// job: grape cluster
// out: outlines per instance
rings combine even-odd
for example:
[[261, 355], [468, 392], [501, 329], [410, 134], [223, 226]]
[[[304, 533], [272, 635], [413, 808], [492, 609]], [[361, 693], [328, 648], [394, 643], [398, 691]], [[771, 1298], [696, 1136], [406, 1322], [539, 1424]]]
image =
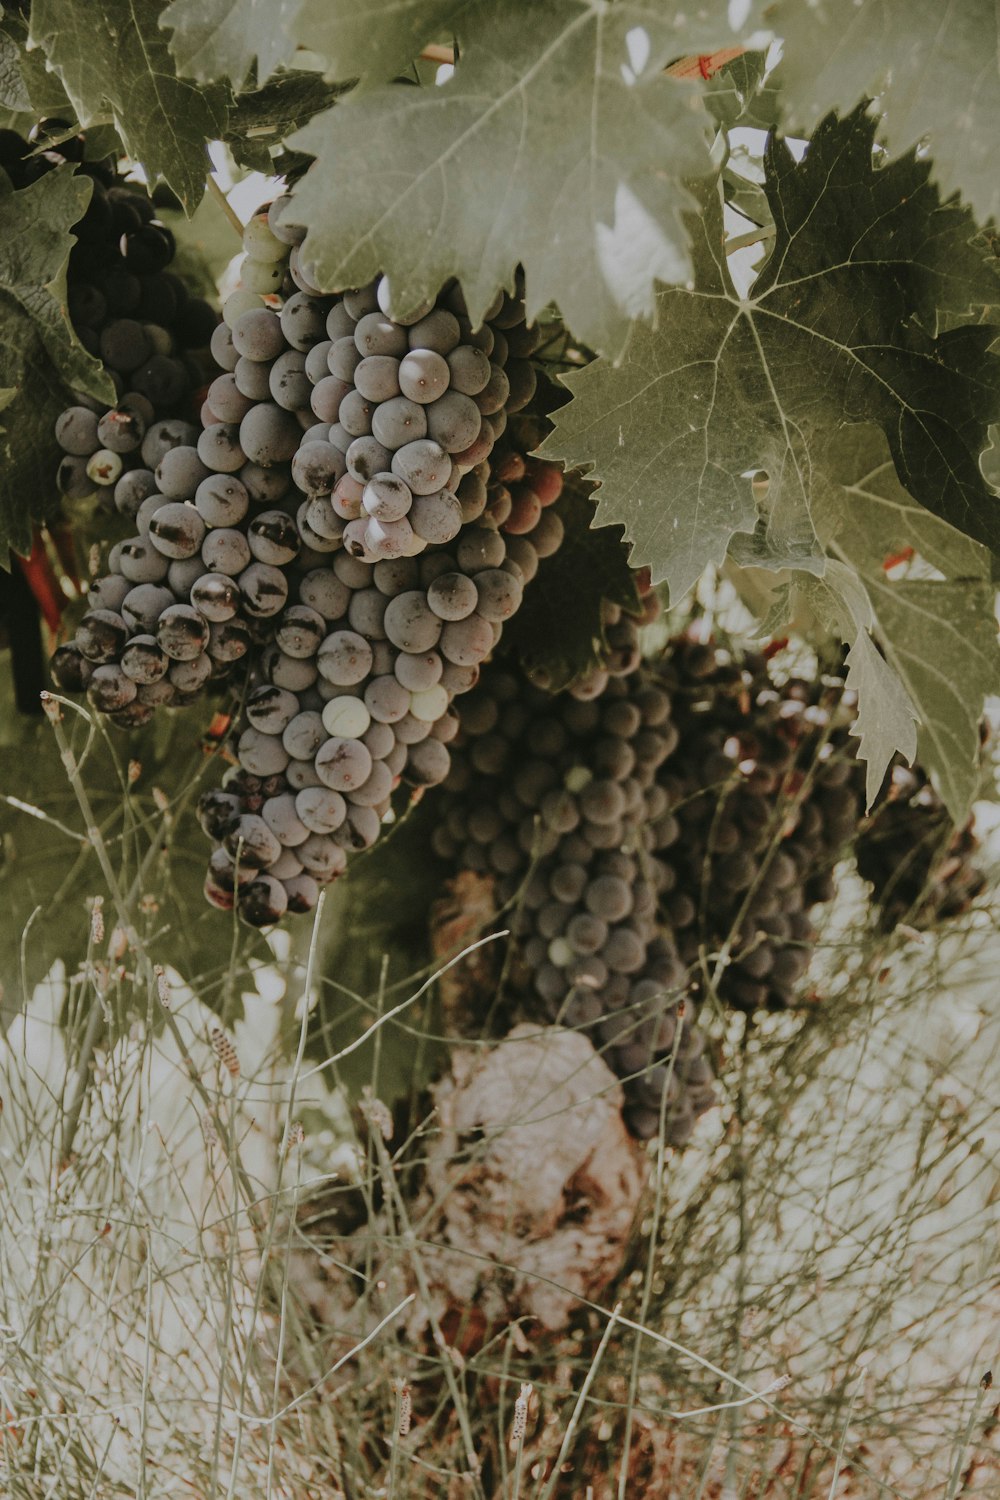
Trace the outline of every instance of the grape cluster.
[[932, 927], [939, 922], [965, 913], [986, 885], [986, 875], [973, 863], [979, 844], [971, 818], [958, 829], [920, 766], [893, 765], [885, 799], [861, 829], [854, 847], [859, 874], [871, 883], [882, 929], [889, 932], [902, 922], [919, 928]]
[[680, 638], [659, 666], [661, 683], [672, 696], [679, 747], [660, 780], [677, 818], [682, 835], [663, 857], [667, 875], [660, 911], [674, 933], [682, 959], [691, 967], [695, 991], [711, 984], [722, 1003], [747, 1012], [790, 1006], [809, 964], [816, 933], [808, 910], [834, 896], [833, 869], [853, 841], [863, 815], [863, 774], [847, 733], [854, 707], [841, 679], [830, 677], [811, 682], [796, 678], [776, 687], [763, 655], [746, 655], [739, 663], [721, 649]]
[[526, 972], [527, 1010], [531, 1016], [589, 1031], [626, 1087], [626, 1120], [642, 1139], [658, 1133], [662, 1109], [668, 1141], [680, 1145], [688, 1138], [696, 1117], [713, 1103], [712, 1075], [687, 991], [687, 971], [670, 937], [657, 923], [664, 855], [681, 833], [657, 774], [678, 746], [669, 696], [645, 669], [608, 679], [598, 699], [548, 694], [502, 667], [494, 667], [463, 704], [453, 766], [441, 792], [432, 847], [451, 866], [493, 876], [498, 906], [509, 907], [520, 962]]
[[[403, 321], [390, 316], [387, 279], [331, 297], [317, 291], [293, 245], [287, 268], [297, 288], [277, 313], [259, 303], [262, 272], [223, 309], [232, 347], [221, 334], [213, 351], [225, 371], [208, 390], [206, 416], [223, 419], [206, 427], [219, 451], [238, 443], [241, 459], [285, 484], [269, 511], [250, 520], [245, 540], [272, 588], [270, 638], [254, 656], [250, 685], [236, 729], [236, 769], [202, 804], [202, 827], [217, 842], [205, 887], [208, 899], [261, 926], [315, 905], [319, 886], [342, 873], [349, 852], [371, 847], [399, 782], [422, 789], [446, 778], [457, 721], [451, 700], [472, 687], [537, 565], [538, 549], [528, 537], [502, 532], [489, 457], [512, 409], [532, 396], [531, 341], [520, 296], [499, 295], [481, 328], [474, 330], [456, 284]], [[259, 218], [250, 225], [251, 251], [268, 246]], [[268, 213], [271, 228], [283, 232], [281, 199]], [[537, 473], [547, 496], [557, 492], [546, 467]], [[550, 526], [543, 545], [557, 545], [562, 529]], [[234, 580], [246, 601], [245, 574]]]

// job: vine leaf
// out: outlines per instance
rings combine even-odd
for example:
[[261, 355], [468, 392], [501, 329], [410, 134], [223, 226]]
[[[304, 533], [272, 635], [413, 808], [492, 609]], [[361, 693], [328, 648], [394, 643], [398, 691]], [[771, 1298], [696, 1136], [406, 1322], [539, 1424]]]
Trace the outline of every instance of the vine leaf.
[[499, 288], [512, 288], [517, 263], [524, 265], [529, 319], [554, 300], [575, 334], [593, 348], [619, 353], [632, 319], [655, 314], [655, 279], [673, 283], [689, 276], [690, 260], [682, 210], [693, 205], [682, 179], [710, 171], [708, 117], [693, 87], [661, 76], [670, 58], [696, 44], [683, 20], [676, 23], [650, 0], [629, 0], [610, 6], [586, 0], [483, 0], [454, 18], [461, 58], [449, 80], [426, 88], [398, 83], [354, 93], [292, 137], [290, 145], [317, 158], [295, 194], [297, 217], [309, 228], [303, 259], [325, 286], [363, 285], [381, 269], [390, 275], [393, 309], [405, 317], [453, 276], [460, 280], [473, 320], [480, 320]]
[[302, 45], [327, 59], [327, 76], [337, 80], [357, 80], [363, 85], [384, 82], [402, 73], [428, 42], [449, 36], [461, 12], [478, 9], [472, 0], [369, 0], [363, 7], [354, 0], [302, 0], [297, 32]]
[[892, 152], [902, 152], [929, 136], [931, 170], [946, 196], [958, 189], [983, 221], [1000, 213], [1000, 180], [996, 168], [995, 142], [1000, 131], [1000, 37], [995, 6], [987, 0], [963, 0], [963, 4], [943, 6], [935, 0], [836, 0], [782, 0], [767, 16], [784, 43], [781, 70], [784, 104], [789, 123], [808, 129], [830, 109], [849, 110], [863, 97], [875, 95], [884, 114], [880, 128]]
[[228, 77], [239, 90], [255, 67], [259, 84], [263, 84], [294, 55], [297, 46], [294, 30], [303, 0], [171, 0], [160, 17], [160, 25], [173, 31], [170, 46], [178, 73], [206, 83]]
[[[860, 427], [844, 431], [823, 457], [821, 467], [824, 477], [816, 515], [829, 551], [855, 569], [865, 585], [874, 615], [874, 632], [889, 665], [915, 705], [919, 716], [918, 745], [920, 762], [930, 772], [955, 823], [961, 825], [967, 817], [980, 780], [979, 726], [986, 697], [1000, 685], [1000, 660], [989, 552], [917, 506], [898, 482], [884, 438], [876, 429]], [[900, 579], [886, 569], [886, 560], [903, 555], [910, 546], [919, 554]]]
[[764, 524], [774, 555], [821, 556], [812, 521], [813, 446], [848, 424], [872, 420], [885, 432], [900, 480], [920, 504], [977, 540], [1000, 550], [1000, 506], [983, 480], [977, 461], [1000, 407], [1000, 360], [989, 350], [997, 330], [968, 324], [937, 332], [939, 313], [965, 311], [997, 300], [997, 266], [972, 242], [977, 226], [957, 202], [941, 204], [926, 165], [912, 154], [880, 167], [873, 158], [874, 122], [860, 109], [843, 121], [830, 116], [820, 125], [800, 163], [780, 139], [771, 138], [765, 156], [765, 189], [776, 224], [775, 247], [745, 299], [733, 287], [725, 262], [719, 194], [704, 192], [705, 211], [697, 226], [695, 286], [660, 291], [658, 327], [635, 326], [618, 368], [602, 359], [563, 379], [575, 398], [560, 409], [540, 454], [589, 471], [599, 483], [597, 520], [624, 525], [634, 565], [650, 564], [655, 581], [666, 580], [676, 601], [691, 587], [709, 562], [721, 563], [734, 534], [755, 531], [760, 514], [750, 477], [763, 469], [769, 476]]
[[159, 0], [36, 0], [31, 9], [30, 45], [43, 47], [50, 65], [61, 79], [82, 126], [114, 121], [128, 153], [144, 165], [152, 178], [162, 175], [190, 212], [199, 202], [205, 187], [205, 143], [223, 134], [225, 109], [221, 90], [199, 88], [177, 77], [165, 34], [158, 29]]
[[3, 109], [16, 113], [26, 113], [31, 111], [31, 101], [21, 69], [21, 60], [19, 48], [13, 38], [4, 31], [0, 31], [0, 105]]
[[73, 242], [69, 228], [82, 217], [90, 197], [91, 182], [60, 167], [21, 192], [14, 192], [4, 174], [0, 172], [0, 394], [0, 561], [5, 561], [9, 546], [26, 553], [31, 547], [32, 522], [54, 508], [54, 473], [58, 458], [52, 426], [66, 402], [66, 386], [83, 390], [112, 404], [115, 389], [100, 364], [78, 343], [69, 321], [64, 288], [65, 268]]
[[339, 86], [330, 84], [315, 72], [292, 71], [280, 73], [261, 88], [237, 95], [229, 114], [225, 138], [237, 161], [251, 168], [269, 173], [274, 171], [270, 148], [280, 146], [286, 137], [318, 113], [330, 107], [341, 91]]
[[504, 629], [504, 645], [511, 647], [529, 673], [543, 671], [553, 692], [561, 689], [603, 663], [606, 641], [600, 606], [605, 599], [630, 613], [638, 613], [640, 608], [636, 584], [618, 528], [592, 527], [593, 501], [578, 489], [566, 489], [555, 507], [564, 525], [564, 540], [558, 550], [540, 563], [538, 573], [526, 590], [522, 606]]

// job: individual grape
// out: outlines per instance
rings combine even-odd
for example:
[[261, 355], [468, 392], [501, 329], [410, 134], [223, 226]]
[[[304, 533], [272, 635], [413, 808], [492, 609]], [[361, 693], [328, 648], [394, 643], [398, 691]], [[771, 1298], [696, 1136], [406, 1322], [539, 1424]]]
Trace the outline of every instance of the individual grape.
[[115, 508], [121, 516], [134, 516], [142, 502], [156, 492], [156, 480], [148, 469], [127, 469], [114, 487], [114, 500]]
[[238, 865], [250, 870], [264, 870], [280, 856], [281, 846], [261, 816], [251, 813], [243, 813], [223, 840], [223, 847]]
[[427, 420], [425, 412], [421, 406], [400, 394], [390, 399], [382, 400], [380, 404], [371, 406], [369, 419], [371, 431], [379, 443], [388, 450], [396, 450], [424, 438], [427, 430]]
[[388, 355], [373, 355], [362, 358], [353, 370], [353, 383], [364, 398], [370, 402], [384, 403], [400, 395], [400, 361]]
[[410, 709], [411, 693], [403, 687], [395, 676], [383, 675], [372, 678], [365, 689], [363, 702], [372, 719], [383, 724], [395, 724], [401, 721]]
[[344, 794], [357, 789], [366, 781], [373, 764], [371, 755], [366, 746], [359, 740], [353, 739], [332, 738], [327, 740], [317, 753], [314, 762], [316, 771], [325, 786]]
[[230, 474], [211, 474], [198, 485], [194, 497], [195, 508], [208, 527], [235, 528], [247, 513], [249, 506], [249, 497], [246, 489], [239, 479]]
[[208, 624], [197, 611], [189, 605], [173, 604], [160, 614], [155, 630], [156, 638], [161, 648], [171, 660], [186, 661], [198, 656], [207, 647], [209, 636]]
[[169, 564], [167, 559], [148, 538], [138, 536], [120, 543], [119, 570], [126, 579], [135, 584], [161, 582], [166, 576]]
[[211, 410], [218, 422], [238, 424], [246, 414], [252, 404], [251, 399], [242, 393], [237, 386], [234, 374], [224, 373], [216, 378], [209, 387], [207, 399]]
[[293, 519], [284, 511], [272, 510], [257, 514], [250, 523], [247, 534], [249, 546], [252, 554], [257, 561], [277, 567], [283, 566], [294, 560], [298, 553], [300, 544]]
[[301, 430], [294, 416], [272, 402], [261, 402], [252, 409], [242, 421], [239, 428], [239, 445], [248, 459], [265, 467], [290, 460], [298, 449]]
[[213, 362], [225, 372], [234, 372], [239, 355], [233, 343], [232, 331], [225, 322], [219, 322], [213, 332], [210, 341], [210, 350]]
[[466, 396], [475, 396], [485, 389], [491, 377], [491, 368], [488, 355], [480, 349], [468, 344], [460, 344], [447, 353], [447, 361], [449, 369], [450, 385], [453, 391]]
[[96, 609], [85, 615], [76, 631], [76, 645], [86, 659], [95, 665], [113, 661], [119, 657], [127, 637], [127, 627], [123, 617], [107, 609]]
[[120, 318], [112, 321], [105, 326], [100, 335], [100, 356], [103, 363], [113, 369], [125, 373], [133, 371], [147, 362], [152, 352], [148, 337], [141, 323], [129, 318]]
[[[351, 438], [366, 436], [372, 433], [372, 419], [375, 408], [373, 404], [365, 399], [357, 390], [350, 388], [342, 395], [337, 406], [337, 414], [335, 418]], [[333, 381], [337, 377], [328, 377]]]
[[275, 294], [279, 291], [284, 280], [285, 272], [285, 265], [264, 262], [248, 256], [244, 259], [241, 269], [241, 283], [246, 288], [261, 295]]
[[100, 446], [120, 454], [133, 453], [140, 448], [146, 429], [146, 424], [139, 415], [121, 406], [117, 406], [110, 409], [102, 415], [97, 426], [97, 434]]
[[330, 343], [326, 361], [327, 372], [346, 383], [353, 382], [355, 372], [363, 357], [354, 336], [346, 335]]
[[88, 699], [93, 707], [103, 713], [109, 714], [125, 709], [137, 696], [137, 685], [122, 670], [118, 664], [107, 663], [94, 667], [86, 686]]
[[239, 610], [241, 599], [239, 588], [232, 579], [220, 574], [211, 573], [200, 576], [190, 587], [190, 601], [193, 607], [211, 623], [223, 622], [233, 618]]
[[[361, 553], [382, 559], [393, 559], [412, 554], [415, 536], [408, 519], [404, 517], [401, 521], [381, 522], [371, 517], [364, 525]], [[348, 527], [361, 527], [363, 523], [359, 521], [348, 523]]]
[[485, 569], [498, 569], [506, 557], [506, 548], [504, 538], [497, 532], [484, 527], [470, 527], [465, 530], [459, 540], [456, 549], [456, 556], [459, 568], [464, 572], [474, 575]]
[[[346, 500], [348, 493], [354, 501], [356, 484], [363, 490], [364, 485], [377, 475], [387, 472], [392, 456], [389, 450], [380, 443], [371, 435], [351, 439], [346, 454], [347, 473], [351, 483], [350, 488], [344, 485], [340, 496]], [[360, 494], [358, 494], [354, 514], [344, 518], [354, 520], [360, 513]]]
[[212, 675], [214, 668], [213, 659], [205, 652], [190, 660], [173, 662], [169, 669], [169, 679], [179, 694], [195, 697]]
[[251, 552], [246, 536], [236, 529], [220, 527], [207, 533], [201, 549], [201, 558], [206, 571], [222, 573], [230, 577], [237, 577], [251, 563]]
[[449, 367], [442, 355], [428, 348], [413, 347], [397, 365], [397, 386], [409, 400], [425, 405], [436, 401], [448, 388], [450, 377]]
[[396, 522], [407, 515], [413, 502], [413, 495], [404, 481], [390, 472], [379, 472], [366, 484], [362, 496], [362, 504], [368, 515], [382, 522]]
[[72, 500], [84, 499], [94, 493], [95, 485], [89, 476], [86, 459], [80, 456], [65, 455], [60, 463], [56, 475], [56, 482], [59, 493], [66, 498]]
[[141, 457], [146, 468], [154, 471], [168, 451], [175, 447], [183, 445], [191, 446], [197, 442], [198, 431], [192, 424], [174, 419], [163, 419], [148, 428], [141, 445]]
[[398, 653], [394, 665], [394, 674], [401, 685], [411, 692], [421, 692], [436, 685], [441, 680], [443, 665], [441, 658], [435, 651], [417, 654], [404, 652]]
[[[244, 425], [248, 432], [259, 431], [259, 424], [254, 423], [254, 415], [262, 410], [262, 406], [252, 406], [239, 424], [220, 422], [206, 427], [200, 435], [197, 446], [198, 457], [203, 467], [201, 478], [209, 471], [232, 474], [240, 472], [249, 456], [243, 445]], [[193, 493], [198, 480], [187, 493]]]
[[435, 723], [442, 718], [448, 708], [449, 698], [448, 690], [440, 682], [427, 688], [410, 693], [409, 711], [418, 719], [431, 724]]
[[398, 595], [389, 601], [384, 618], [384, 627], [388, 638], [398, 649], [411, 652], [427, 651], [434, 648], [442, 631], [441, 621], [429, 607], [426, 596], [422, 591], [412, 590]]
[[239, 394], [253, 402], [270, 400], [270, 363], [258, 362], [243, 356], [238, 359], [233, 375], [234, 383]]
[[85, 471], [88, 479], [95, 485], [102, 487], [115, 485], [123, 471], [122, 459], [119, 454], [105, 448], [100, 448], [93, 453], [86, 462]]
[[431, 494], [416, 495], [408, 519], [415, 534], [425, 542], [443, 546], [456, 538], [461, 530], [463, 518], [461, 505], [457, 498], [447, 490], [443, 489]]
[[512, 617], [521, 604], [523, 588], [516, 578], [502, 569], [483, 569], [475, 574], [475, 586], [478, 592], [478, 612], [489, 622], [504, 621]]
[[393, 787], [393, 773], [384, 763], [373, 759], [371, 771], [361, 786], [347, 793], [348, 809], [347, 826], [356, 833], [361, 833], [364, 847], [369, 847], [378, 838], [378, 813], [374, 823], [368, 820], [369, 833], [365, 829], [365, 822], [356, 820], [351, 814], [359, 810], [374, 810], [389, 800]]
[[384, 618], [388, 600], [376, 587], [372, 585], [355, 591], [348, 607], [347, 620], [351, 628], [373, 643], [385, 639]]
[[338, 630], [327, 636], [322, 643], [317, 654], [317, 665], [322, 678], [340, 688], [361, 683], [372, 669], [372, 648], [369, 642], [352, 630]]
[[158, 550], [167, 557], [176, 559], [192, 557], [199, 552], [206, 535], [205, 523], [198, 511], [192, 506], [181, 502], [171, 502], [158, 506], [149, 524], [149, 534]]
[[286, 849], [293, 849], [308, 838], [310, 831], [298, 816], [295, 799], [290, 793], [284, 793], [268, 798], [262, 805], [260, 814], [263, 820], [280, 845]]
[[435, 441], [449, 454], [458, 454], [468, 449], [479, 437], [481, 426], [481, 416], [472, 398], [456, 391], [448, 391], [427, 408], [427, 426], [428, 436]]
[[231, 325], [233, 347], [238, 355], [258, 363], [274, 361], [286, 348], [282, 319], [275, 313], [264, 307], [253, 306], [240, 314]]
[[301, 603], [312, 608], [327, 621], [337, 620], [345, 615], [350, 599], [350, 588], [331, 570], [324, 568], [308, 572], [299, 584], [299, 596]]
[[[329, 373], [337, 373], [330, 369], [329, 358], [333, 348], [333, 343], [329, 339], [325, 339], [311, 347], [304, 357], [304, 370], [310, 384], [316, 384]], [[303, 406], [310, 404], [307, 399]], [[321, 435], [326, 438], [327, 432]]]
[[284, 409], [293, 412], [308, 409], [313, 385], [305, 371], [306, 357], [298, 350], [289, 350], [279, 356], [270, 367], [269, 380], [270, 395], [274, 402]]
[[104, 609], [121, 614], [121, 607], [132, 586], [120, 575], [110, 574], [96, 580], [90, 586], [87, 596], [88, 608], [93, 610]]
[[475, 612], [466, 617], [445, 624], [441, 633], [440, 651], [447, 661], [459, 666], [474, 666], [484, 660], [494, 646], [493, 633], [489, 622]]
[[411, 558], [382, 560], [373, 566], [372, 582], [387, 598], [417, 588], [419, 577], [416, 561]]
[[170, 590], [152, 583], [146, 583], [131, 588], [121, 603], [121, 616], [132, 633], [150, 633], [155, 631], [157, 621], [162, 613], [176, 602]]
[[167, 673], [170, 660], [160, 646], [155, 636], [146, 633], [132, 636], [122, 651], [120, 664], [123, 671], [129, 678], [138, 684], [149, 684], [161, 680]]
[[252, 726], [243, 731], [238, 741], [237, 750], [240, 765], [255, 775], [266, 777], [278, 775], [285, 769], [290, 758], [279, 735], [266, 733]]
[[321, 720], [322, 726], [328, 736], [343, 739], [361, 739], [371, 724], [371, 713], [363, 700], [349, 696], [338, 696], [329, 700], [324, 707]]
[[[406, 441], [393, 455], [391, 466], [392, 472], [405, 481], [414, 495], [429, 495], [443, 488], [451, 475], [451, 461], [448, 455], [438, 443], [421, 437], [418, 441]], [[422, 408], [416, 408], [422, 415]], [[388, 442], [387, 446], [396, 446]]]
[[295, 658], [311, 658], [315, 656], [326, 633], [326, 622], [322, 614], [307, 605], [297, 604], [288, 607], [284, 612], [275, 633], [275, 639], [283, 652]]
[[300, 291], [285, 302], [280, 315], [280, 326], [284, 337], [293, 348], [304, 353], [328, 334], [325, 308], [315, 297]]
[[307, 495], [324, 495], [330, 493], [345, 471], [345, 460], [339, 450], [328, 442], [304, 442], [297, 450], [292, 461], [292, 477], [295, 484]]
[[286, 465], [265, 466], [254, 463], [247, 463], [238, 471], [238, 477], [246, 489], [251, 503], [272, 506], [279, 502], [290, 492], [290, 470]]
[[283, 609], [288, 597], [288, 582], [284, 574], [276, 567], [260, 562], [254, 562], [238, 575], [238, 580], [246, 613], [259, 618], [268, 618]]

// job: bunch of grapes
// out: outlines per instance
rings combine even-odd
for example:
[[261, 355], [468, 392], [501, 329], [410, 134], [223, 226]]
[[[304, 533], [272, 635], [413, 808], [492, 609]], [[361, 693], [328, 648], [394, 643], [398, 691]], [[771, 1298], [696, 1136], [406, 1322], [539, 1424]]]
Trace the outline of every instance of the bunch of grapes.
[[662, 1111], [668, 1141], [678, 1145], [687, 1140], [697, 1116], [713, 1103], [712, 1076], [687, 990], [687, 973], [669, 934], [658, 928], [657, 911], [662, 882], [662, 853], [676, 842], [681, 830], [656, 775], [678, 746], [669, 696], [647, 669], [609, 678], [599, 699], [548, 694], [501, 666], [491, 669], [464, 703], [451, 773], [440, 793], [432, 848], [453, 868], [492, 876], [498, 907], [509, 909], [527, 994], [524, 1004], [530, 1016], [588, 1031], [625, 1085], [627, 1123], [643, 1139], [659, 1132]]
[[680, 745], [660, 780], [677, 818], [682, 836], [662, 855], [666, 876], [660, 911], [674, 934], [682, 958], [691, 968], [695, 989], [712, 987], [722, 1003], [747, 1012], [790, 1006], [808, 967], [816, 936], [809, 908], [833, 898], [833, 869], [854, 838], [863, 816], [863, 774], [847, 734], [854, 707], [841, 679], [826, 676], [815, 683], [796, 678], [776, 687], [762, 655], [747, 655], [738, 664], [724, 651], [683, 638], [676, 640], [659, 668], [661, 682], [672, 698]]
[[[451, 762], [447, 746], [458, 727], [451, 700], [474, 685], [538, 562], [531, 536], [503, 532], [489, 457], [512, 409], [531, 399], [535, 382], [527, 354], [534, 347], [520, 296], [498, 296], [482, 327], [474, 330], [456, 284], [403, 321], [390, 316], [386, 278], [333, 297], [312, 286], [295, 246], [287, 265], [298, 288], [278, 312], [250, 304], [260, 293], [242, 291], [223, 309], [232, 347], [220, 336], [215, 353], [225, 370], [208, 391], [208, 415], [223, 419], [205, 429], [219, 449], [237, 444], [240, 457], [286, 483], [271, 510], [250, 520], [246, 539], [272, 590], [270, 639], [254, 657], [250, 687], [237, 725], [236, 768], [202, 806], [202, 827], [216, 841], [206, 885], [208, 899], [261, 926], [315, 905], [320, 885], [342, 874], [348, 854], [374, 843], [398, 783], [424, 788], [445, 779]], [[547, 498], [558, 492], [546, 465], [536, 473]], [[285, 203], [278, 201], [268, 216], [280, 234]], [[557, 546], [562, 528], [549, 526], [543, 545]], [[263, 227], [253, 231], [252, 248], [265, 245]], [[234, 582], [246, 598], [242, 573]]]
[[859, 832], [854, 848], [859, 874], [871, 883], [882, 929], [889, 932], [902, 922], [922, 928], [965, 913], [986, 885], [986, 875], [973, 863], [979, 844], [971, 818], [957, 829], [921, 767], [896, 764], [891, 770], [887, 796]]

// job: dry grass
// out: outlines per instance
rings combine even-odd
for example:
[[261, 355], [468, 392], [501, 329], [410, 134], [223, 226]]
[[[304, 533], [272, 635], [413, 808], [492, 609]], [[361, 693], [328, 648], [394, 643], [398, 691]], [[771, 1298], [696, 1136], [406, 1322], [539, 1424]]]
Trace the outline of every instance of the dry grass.
[[[1000, 1040], [994, 981], [1000, 949], [993, 911], [985, 906], [946, 937], [878, 945], [863, 927], [860, 893], [846, 894], [829, 920], [814, 975], [822, 1000], [806, 1018], [782, 1016], [748, 1030], [738, 1017], [716, 1024], [724, 1100], [682, 1155], [652, 1148], [649, 1183], [621, 1277], [595, 1300], [556, 1287], [574, 1310], [566, 1327], [548, 1330], [523, 1307], [512, 1322], [496, 1314], [496, 1289], [545, 1273], [439, 1235], [441, 1203], [420, 1198], [443, 1124], [430, 1101], [403, 1123], [379, 1102], [379, 1048], [428, 1024], [416, 978], [402, 997], [360, 996], [353, 1061], [369, 1064], [370, 1093], [347, 1098], [338, 1057], [319, 1068], [304, 1046], [319, 982], [317, 947], [276, 938], [271, 965], [249, 967], [223, 952], [211, 994], [247, 998], [221, 1022], [177, 970], [157, 971], [141, 934], [152, 871], [105, 832], [92, 892], [104, 901], [79, 972], [53, 971], [26, 995], [0, 1049], [0, 1165], [4, 1210], [0, 1239], [0, 1469], [4, 1494], [22, 1500], [156, 1496], [525, 1500], [752, 1500], [953, 1499], [996, 1495], [1000, 1476], [997, 1397], [980, 1385], [1000, 1342], [996, 1080]], [[465, 1258], [474, 1295], [461, 1317], [442, 1303], [433, 1270], [442, 1251]], [[472, 1171], [495, 1166], [486, 1137], [462, 1142]], [[86, 768], [74, 774], [80, 826], [88, 822]], [[560, 1105], [543, 1120], [554, 1142], [570, 1113]]]

